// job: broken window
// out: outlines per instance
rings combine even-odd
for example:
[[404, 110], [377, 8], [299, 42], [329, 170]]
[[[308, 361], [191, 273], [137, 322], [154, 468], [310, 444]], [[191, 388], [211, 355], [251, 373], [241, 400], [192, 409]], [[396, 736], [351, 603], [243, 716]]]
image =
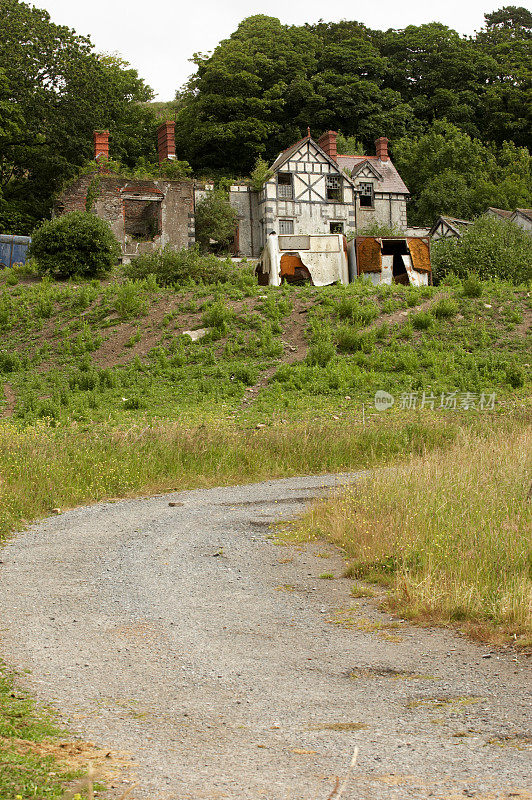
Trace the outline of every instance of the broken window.
[[292, 174], [287, 172], [279, 172], [277, 178], [278, 194], [278, 198], [287, 199], [293, 199], [293, 185]]
[[294, 232], [294, 219], [279, 219], [279, 234], [283, 235], [292, 235]]
[[150, 241], [161, 234], [162, 208], [162, 203], [158, 200], [132, 199], [124, 199], [125, 233], [134, 239], [139, 240]]
[[341, 176], [335, 175], [328, 175], [326, 178], [326, 197], [328, 201], [339, 202], [343, 202], [342, 180]]
[[374, 207], [374, 193], [373, 184], [368, 182], [362, 182], [360, 185], [360, 207]]
[[342, 222], [330, 222], [330, 233], [333, 234], [343, 234], [344, 230], [344, 223]]

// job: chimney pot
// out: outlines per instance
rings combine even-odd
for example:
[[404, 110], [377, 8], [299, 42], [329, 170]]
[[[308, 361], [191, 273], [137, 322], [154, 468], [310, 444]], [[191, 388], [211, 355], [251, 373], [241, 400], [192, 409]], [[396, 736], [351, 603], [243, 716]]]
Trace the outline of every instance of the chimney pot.
[[317, 142], [322, 149], [329, 157], [335, 161], [337, 161], [337, 138], [338, 132], [330, 130], [321, 135]]
[[375, 140], [376, 152], [377, 158], [382, 161], [389, 160], [388, 150], [388, 146], [389, 140], [383, 136]]
[[175, 122], [171, 121], [166, 121], [158, 127], [158, 156], [160, 165], [167, 160], [174, 160], [176, 156], [175, 139]]

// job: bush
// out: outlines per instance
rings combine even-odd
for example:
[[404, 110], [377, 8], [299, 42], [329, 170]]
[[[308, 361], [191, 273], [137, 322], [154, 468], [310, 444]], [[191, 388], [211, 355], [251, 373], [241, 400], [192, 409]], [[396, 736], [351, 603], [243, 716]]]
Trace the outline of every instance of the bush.
[[310, 345], [306, 358], [307, 363], [313, 366], [325, 367], [335, 356], [335, 348], [332, 342], [327, 340], [320, 341]]
[[456, 302], [449, 298], [443, 298], [434, 305], [432, 312], [436, 318], [441, 319], [450, 318], [454, 316], [458, 313], [458, 306]]
[[462, 293], [464, 297], [473, 298], [479, 298], [482, 294], [483, 288], [482, 284], [480, 280], [476, 275], [473, 274], [468, 276], [463, 282]]
[[411, 322], [413, 327], [417, 330], [426, 330], [432, 325], [433, 319], [431, 315], [425, 312], [421, 311], [411, 316]]
[[235, 265], [230, 259], [222, 260], [211, 254], [201, 255], [197, 246], [187, 249], [175, 251], [168, 247], [148, 254], [140, 255], [123, 268], [126, 276], [133, 279], [140, 279], [147, 278], [150, 274], [155, 275], [159, 284], [168, 286], [195, 283], [213, 284], [220, 283], [232, 283], [242, 286], [256, 285], [256, 280], [253, 268]]
[[505, 279], [517, 284], [525, 283], [532, 279], [532, 236], [512, 222], [485, 216], [479, 218], [467, 228], [460, 239], [440, 239], [432, 245], [431, 256], [435, 283], [441, 282], [446, 275], [452, 272], [462, 279], [466, 279], [473, 273], [483, 280], [490, 279]]
[[120, 254], [120, 247], [107, 223], [93, 214], [85, 212], [72, 212], [45, 222], [34, 233], [28, 254], [36, 261], [39, 274], [47, 274], [57, 278], [67, 278], [72, 276], [91, 277], [104, 274], [110, 270], [116, 262]]

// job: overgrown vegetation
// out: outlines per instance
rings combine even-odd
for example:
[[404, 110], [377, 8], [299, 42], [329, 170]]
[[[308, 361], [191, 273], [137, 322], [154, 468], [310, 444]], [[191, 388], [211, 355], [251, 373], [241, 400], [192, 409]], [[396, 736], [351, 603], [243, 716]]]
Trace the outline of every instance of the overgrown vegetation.
[[481, 432], [462, 432], [451, 447], [417, 456], [381, 476], [373, 474], [361, 478], [352, 489], [333, 499], [318, 502], [297, 526], [299, 537], [326, 537], [344, 550], [349, 562], [348, 575], [359, 580], [380, 583], [389, 588], [386, 604], [403, 617], [460, 625], [481, 638], [530, 644], [532, 640], [532, 550], [530, 536], [532, 525], [532, 504], [526, 500], [532, 478], [532, 427], [500, 420], [498, 426]]
[[207, 251], [215, 246], [218, 251], [227, 251], [230, 244], [234, 239], [237, 221], [237, 213], [230, 204], [227, 193], [221, 189], [215, 189], [208, 192], [206, 196], [197, 204], [195, 212], [195, 231], [196, 239], [202, 250]]
[[142, 254], [125, 267], [125, 274], [130, 278], [137, 280], [154, 276], [161, 286], [194, 286], [199, 283], [207, 285], [229, 283], [242, 287], [246, 285], [253, 286], [255, 282], [251, 268], [234, 265], [229, 258], [223, 261], [213, 255], [201, 254], [198, 247], [177, 251], [169, 247], [147, 254]]
[[[532, 238], [529, 233], [510, 221], [487, 216], [482, 216], [465, 229], [460, 239], [455, 238], [441, 239], [432, 245], [432, 262], [435, 280], [439, 281], [451, 272], [460, 278], [465, 279], [472, 273], [484, 280], [501, 278], [520, 284], [532, 280]], [[465, 287], [466, 293], [471, 291], [471, 281]]]
[[120, 247], [109, 226], [104, 220], [89, 212], [75, 211], [46, 221], [34, 232], [28, 255], [35, 260], [38, 273], [42, 275], [49, 275], [55, 278], [65, 278], [76, 276], [88, 278], [101, 276], [109, 272], [116, 263], [120, 254]]

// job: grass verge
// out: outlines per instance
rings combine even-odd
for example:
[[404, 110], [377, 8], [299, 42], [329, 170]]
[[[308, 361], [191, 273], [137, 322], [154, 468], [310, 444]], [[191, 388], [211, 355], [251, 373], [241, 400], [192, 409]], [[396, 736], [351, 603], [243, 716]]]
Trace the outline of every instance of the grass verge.
[[52, 427], [43, 422], [21, 429], [6, 421], [0, 427], [0, 538], [24, 524], [49, 514], [54, 507], [65, 508], [110, 498], [167, 490], [243, 483], [278, 477], [366, 468], [452, 443], [458, 434], [459, 426], [428, 418], [424, 420], [374, 420], [364, 428], [351, 420], [305, 422], [254, 429], [225, 425], [200, 426], [190, 430], [175, 423], [120, 428], [99, 424], [83, 427], [74, 424]]
[[56, 728], [48, 717], [41, 712], [37, 713], [30, 697], [17, 686], [12, 673], [0, 661], [0, 797], [4, 800], [26, 800], [30, 798], [38, 798], [44, 800], [54, 800], [63, 796], [65, 784], [82, 774], [79, 770], [66, 768], [50, 753], [50, 744], [61, 736], [61, 731]]
[[387, 606], [403, 616], [421, 622], [459, 625], [478, 638], [496, 643], [512, 640], [521, 645], [532, 644], [532, 502], [526, 500], [531, 481], [532, 427], [499, 421], [497, 429], [488, 429], [481, 434], [463, 429], [451, 447], [428, 452], [390, 470], [364, 476], [355, 486], [331, 499], [317, 502], [296, 526], [295, 534], [300, 538], [324, 537], [342, 548], [349, 560], [348, 576], [388, 585]]

